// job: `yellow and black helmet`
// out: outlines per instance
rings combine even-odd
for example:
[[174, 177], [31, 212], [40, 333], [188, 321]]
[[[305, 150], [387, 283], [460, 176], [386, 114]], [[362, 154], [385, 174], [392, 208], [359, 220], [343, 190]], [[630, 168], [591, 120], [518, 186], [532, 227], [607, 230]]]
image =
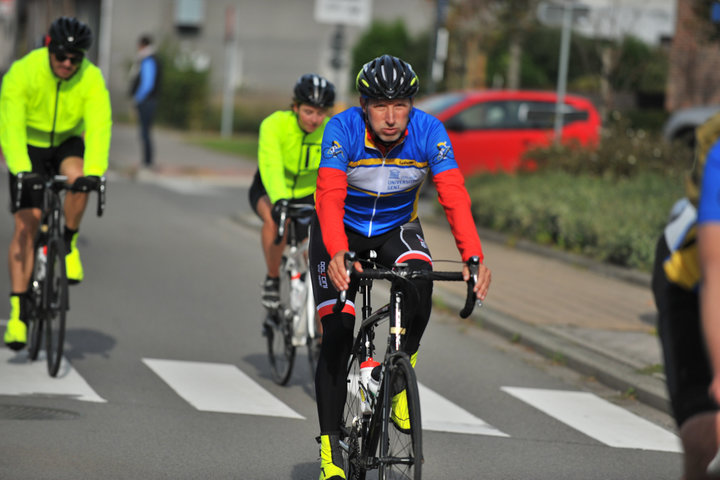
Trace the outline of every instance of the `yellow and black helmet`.
[[412, 98], [417, 94], [419, 87], [419, 81], [417, 76], [410, 64], [396, 57], [387, 54], [376, 58], [363, 66], [356, 78], [356, 89], [363, 97], [392, 99], [403, 98]]

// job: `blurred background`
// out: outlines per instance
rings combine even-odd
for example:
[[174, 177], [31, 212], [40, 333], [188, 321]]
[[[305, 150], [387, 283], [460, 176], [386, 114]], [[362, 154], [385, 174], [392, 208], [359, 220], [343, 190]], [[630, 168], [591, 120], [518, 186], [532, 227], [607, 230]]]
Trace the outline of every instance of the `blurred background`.
[[[720, 109], [720, 50], [718, 42], [720, 3], [710, 0], [262, 0], [0, 0], [0, 75], [13, 61], [39, 45], [51, 21], [59, 15], [73, 15], [90, 24], [96, 38], [88, 57], [103, 70], [110, 92], [116, 123], [136, 122], [128, 88], [139, 35], [152, 34], [164, 67], [157, 122], [159, 126], [187, 132], [189, 139], [254, 160], [258, 124], [272, 111], [290, 106], [292, 85], [301, 74], [315, 72], [336, 83], [339, 101], [334, 111], [358, 104], [352, 83], [362, 64], [384, 52], [410, 61], [421, 79], [419, 102], [446, 124], [460, 163], [479, 166], [465, 169], [479, 225], [632, 268], [649, 269], [655, 239], [674, 201], [683, 194], [682, 178], [691, 167], [694, 127]], [[477, 139], [487, 133], [504, 144], [519, 143], [510, 161], [489, 158], [491, 149]], [[470, 99], [469, 91], [521, 92], [513, 98]], [[541, 102], [525, 95], [536, 90], [550, 95]], [[496, 123], [510, 112], [514, 122], [510, 127]], [[541, 133], [542, 140], [517, 136], [532, 130]], [[471, 158], [460, 158], [463, 148]], [[584, 133], [571, 133], [584, 125]]]

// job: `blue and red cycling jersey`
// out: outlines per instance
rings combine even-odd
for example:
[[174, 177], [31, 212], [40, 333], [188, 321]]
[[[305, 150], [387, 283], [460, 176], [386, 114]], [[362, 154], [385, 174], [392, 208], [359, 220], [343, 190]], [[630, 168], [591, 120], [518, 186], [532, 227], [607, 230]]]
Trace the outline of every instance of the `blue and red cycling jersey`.
[[385, 233], [416, 218], [420, 188], [429, 173], [435, 183], [440, 202], [444, 207], [459, 249], [464, 260], [473, 255], [483, 256], [470, 208], [470, 200], [453, 154], [451, 143], [441, 122], [423, 111], [412, 108], [404, 138], [386, 152], [374, 144], [366, 126], [362, 109], [353, 107], [333, 117], [326, 126], [322, 143], [322, 155], [317, 186], [318, 215], [323, 231], [323, 239], [329, 254], [333, 256], [337, 251], [347, 249], [344, 227], [369, 238]]
[[701, 193], [698, 208], [698, 224], [720, 221], [720, 141], [715, 143], [707, 154], [705, 168], [702, 179]]

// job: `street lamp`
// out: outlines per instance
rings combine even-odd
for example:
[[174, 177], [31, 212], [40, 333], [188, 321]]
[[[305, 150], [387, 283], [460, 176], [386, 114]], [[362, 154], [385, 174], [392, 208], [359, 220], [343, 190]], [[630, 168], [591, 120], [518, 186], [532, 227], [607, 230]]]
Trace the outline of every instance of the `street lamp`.
[[589, 12], [589, 7], [580, 3], [573, 1], [567, 1], [563, 3], [542, 2], [538, 5], [537, 12], [537, 16], [540, 22], [550, 26], [562, 26], [561, 44], [557, 85], [557, 91], [556, 108], [554, 120], [554, 137], [556, 142], [560, 141], [562, 132], [564, 99], [566, 91], [569, 54], [570, 39], [572, 24], [577, 20], [586, 16]]

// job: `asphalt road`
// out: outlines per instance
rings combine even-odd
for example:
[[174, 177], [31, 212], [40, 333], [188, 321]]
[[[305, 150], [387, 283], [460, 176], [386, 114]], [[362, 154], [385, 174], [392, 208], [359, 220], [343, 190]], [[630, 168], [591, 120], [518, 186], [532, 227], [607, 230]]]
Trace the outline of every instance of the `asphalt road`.
[[[318, 474], [317, 414], [303, 351], [288, 387], [273, 384], [260, 331], [262, 309], [257, 298], [264, 270], [257, 231], [232, 219], [248, 213], [246, 186], [217, 185], [180, 180], [152, 179], [145, 181], [111, 179], [105, 216], [98, 219], [88, 210], [79, 240], [87, 281], [71, 290], [66, 361], [58, 379], [48, 379], [43, 362], [29, 363], [24, 356], [0, 349], [0, 478], [51, 479], [316, 479]], [[418, 366], [424, 424], [425, 478], [491, 479], [676, 479], [681, 475], [681, 456], [670, 418], [468, 323], [438, 311], [433, 318], [421, 348]], [[7, 212], [0, 214], [0, 244], [7, 245], [12, 220]], [[7, 182], [0, 182], [0, 198], [7, 198]], [[9, 290], [5, 274], [0, 279], [0, 289]]]

